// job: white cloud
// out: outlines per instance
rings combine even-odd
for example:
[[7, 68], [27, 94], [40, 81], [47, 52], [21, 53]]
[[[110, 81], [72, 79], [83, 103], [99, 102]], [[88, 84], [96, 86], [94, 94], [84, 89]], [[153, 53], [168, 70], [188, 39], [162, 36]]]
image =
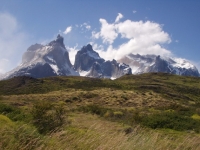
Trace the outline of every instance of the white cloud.
[[133, 10], [134, 15], [136, 13], [138, 12], [135, 10]]
[[69, 53], [69, 57], [70, 61], [72, 64], [73, 65], [75, 61], [75, 56], [78, 50], [78, 48], [77, 50], [78, 45], [77, 43], [75, 47], [66, 47], [66, 49], [67, 49]]
[[64, 30], [63, 34], [67, 34], [71, 32], [72, 30], [72, 26], [68, 26], [70, 27], [67, 27], [65, 31]]
[[82, 31], [88, 31], [92, 28], [91, 27], [88, 23], [84, 22], [86, 23], [81, 24], [80, 27]]
[[95, 31], [92, 31], [92, 39], [99, 39], [100, 35], [100, 32], [96, 33]]
[[20, 27], [19, 23], [15, 17], [8, 13], [4, 13], [0, 12], [0, 72], [3, 73], [4, 73], [10, 70], [16, 66], [16, 64], [18, 64], [21, 59], [23, 53], [26, 49], [27, 47], [30, 43], [30, 41], [28, 41], [28, 36], [25, 32], [20, 29]]
[[93, 37], [99, 38], [100, 36], [103, 40], [103, 43], [107, 43], [112, 44], [116, 38], [117, 38], [118, 34], [116, 31], [115, 26], [115, 24], [111, 24], [107, 23], [108, 22], [104, 19], [101, 19], [99, 20], [101, 24], [101, 28], [100, 32], [95, 33]]
[[91, 28], [91, 26], [90, 25], [86, 25], [86, 29], [90, 30]]
[[[109, 44], [108, 48], [103, 50], [98, 48], [98, 46], [94, 46], [98, 49], [93, 48], [99, 52], [100, 56], [107, 60], [108, 59], [110, 60], [115, 59], [119, 59], [124, 56], [131, 53], [137, 54], [146, 54], [167, 55], [172, 55], [172, 53], [168, 50], [163, 47], [163, 44], [168, 44], [172, 41], [168, 33], [164, 32], [162, 28], [164, 26], [163, 25], [150, 21], [134, 21], [130, 20], [120, 21], [117, 18], [121, 18], [118, 16], [124, 16], [122, 15], [118, 15], [114, 23], [109, 23], [104, 19], [100, 19], [101, 27], [100, 31], [98, 32], [93, 31], [92, 34], [93, 39], [102, 39], [103, 44], [104, 43], [108, 43]], [[126, 42], [125, 42], [116, 46], [117, 43], [116, 40], [117, 39], [121, 40], [126, 39]], [[115, 42], [115, 48], [113, 44], [113, 43]], [[95, 41], [93, 44], [96, 45]]]
[[121, 13], [118, 13], [118, 15], [115, 20], [115, 22], [119, 22], [120, 20], [121, 18], [122, 20], [123, 16]]
[[[125, 20], [127, 21], [121, 22], [115, 25], [117, 30], [122, 36], [124, 38], [130, 39], [134, 38], [138, 40], [144, 40], [145, 44], [148, 42], [155, 43], [162, 43], [171, 42], [171, 40], [169, 36], [166, 32], [162, 31], [161, 25], [160, 25], [157, 23], [156, 23], [149, 21], [144, 22], [142, 21], [135, 22], [130, 20]], [[149, 44], [151, 43], [147, 43]]]

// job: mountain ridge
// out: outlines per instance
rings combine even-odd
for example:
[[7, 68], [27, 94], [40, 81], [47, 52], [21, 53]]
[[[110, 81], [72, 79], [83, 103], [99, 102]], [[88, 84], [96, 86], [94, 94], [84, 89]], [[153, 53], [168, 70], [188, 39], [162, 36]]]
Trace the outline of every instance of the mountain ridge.
[[161, 72], [174, 74], [178, 75], [191, 76], [199, 77], [200, 75], [198, 69], [192, 64], [188, 61], [184, 59], [180, 58], [174, 58], [165, 56], [155, 55], [142, 55], [138, 54], [134, 55], [135, 54], [130, 54], [118, 60], [118, 62], [123, 62], [129, 65], [132, 69], [133, 74], [139, 74], [151, 72]]
[[6, 79], [11, 78], [17, 76], [31, 76], [35, 78], [40, 78], [52, 76], [83, 76], [95, 78], [106, 78], [115, 79], [127, 74], [141, 74], [151, 72], [161, 72], [174, 74], [186, 76], [192, 76], [199, 77], [200, 75], [197, 68], [192, 64], [186, 60], [181, 58], [177, 58], [165, 57], [158, 55], [150, 55], [130, 54], [125, 56], [118, 60], [106, 60], [100, 57], [100, 55], [94, 50], [90, 44], [84, 46], [79, 50], [75, 56], [75, 61], [74, 65], [72, 65], [69, 58], [69, 54], [64, 44], [64, 38], [58, 34], [57, 38], [46, 45], [37, 44], [31, 45], [23, 55], [21, 64], [12, 70], [2, 75], [0, 75], [0, 79]]
[[75, 57], [75, 62], [74, 66], [75, 70], [79, 71], [80, 75], [83, 76], [91, 77], [104, 78], [109, 78], [114, 79], [122, 76], [126, 74], [132, 74], [131, 69], [128, 65], [122, 63], [118, 63], [117, 61], [113, 59], [112, 61], [107, 60], [107, 61], [100, 57], [98, 53], [94, 51], [91, 45], [89, 43], [87, 46], [83, 46], [81, 50], [78, 51]]

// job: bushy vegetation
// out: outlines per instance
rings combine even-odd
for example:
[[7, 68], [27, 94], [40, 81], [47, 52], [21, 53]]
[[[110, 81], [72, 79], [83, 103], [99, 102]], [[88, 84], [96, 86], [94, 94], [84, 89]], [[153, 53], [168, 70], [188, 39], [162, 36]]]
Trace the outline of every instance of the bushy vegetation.
[[20, 121], [29, 122], [31, 119], [31, 115], [27, 113], [21, 109], [17, 108], [16, 107], [1, 103], [0, 104], [0, 114], [6, 115], [7, 117], [14, 121]]
[[160, 113], [152, 114], [147, 116], [143, 116], [142, 121], [142, 125], [155, 129], [158, 128], [171, 129], [179, 131], [194, 131], [198, 133], [199, 133], [200, 129], [200, 122], [199, 120], [195, 120], [189, 116], [185, 116], [180, 114], [176, 112], [162, 112]]
[[64, 107], [62, 105], [58, 106], [55, 106], [49, 103], [45, 102], [42, 102], [35, 104], [33, 107], [32, 113], [33, 117], [33, 123], [36, 127], [40, 133], [47, 133], [52, 132], [56, 130], [60, 127], [65, 123], [65, 119], [64, 115], [66, 115], [65, 112]]
[[40, 79], [36, 79], [29, 77], [18, 77], [0, 82], [0, 149], [56, 149], [93, 149], [154, 149], [200, 149], [199, 139], [200, 125], [200, 78], [184, 77], [161, 73], [150, 73], [152, 74], [134, 75], [128, 75], [115, 80], [86, 78], [80, 77], [53, 77]]
[[[192, 119], [192, 114], [194, 113], [187, 109], [179, 106], [173, 106], [175, 110], [171, 109], [167, 110], [168, 111], [162, 110], [155, 113], [146, 114], [141, 110], [132, 110], [116, 109], [106, 108], [101, 106], [95, 105], [91, 104], [93, 105], [82, 106], [78, 109], [84, 112], [95, 114], [110, 120], [124, 123], [128, 125], [140, 124], [147, 127], [154, 129], [162, 128], [163, 129], [171, 129], [179, 131], [193, 131], [199, 134], [200, 130], [200, 120], [196, 119]], [[168, 107], [172, 108], [172, 105]]]

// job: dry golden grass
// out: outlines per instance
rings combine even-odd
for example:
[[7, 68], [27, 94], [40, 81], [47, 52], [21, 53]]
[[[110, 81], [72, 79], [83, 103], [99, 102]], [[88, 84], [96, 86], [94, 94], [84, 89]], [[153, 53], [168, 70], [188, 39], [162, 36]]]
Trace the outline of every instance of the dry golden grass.
[[[88, 113], [77, 111], [80, 106], [96, 105], [113, 110], [113, 115], [119, 116], [126, 112], [133, 112], [137, 110], [146, 115], [163, 111], [172, 111], [168, 107], [175, 103], [179, 110], [183, 106], [198, 109], [199, 99], [198, 95], [199, 91], [199, 85], [195, 78], [178, 77], [176, 76], [161, 74], [156, 75], [152, 74], [139, 76], [126, 76], [113, 82], [108, 80], [96, 81], [97, 86], [93, 87], [93, 79], [80, 78], [54, 77], [51, 79], [44, 79], [44, 83], [38, 81], [36, 82], [31, 80], [28, 85], [30, 92], [40, 86], [43, 91], [31, 92], [36, 94], [22, 94], [27, 89], [22, 87], [17, 91], [24, 90], [20, 95], [0, 95], [0, 103], [4, 103], [21, 109], [22, 111], [30, 114], [33, 104], [43, 101], [57, 105], [62, 104], [66, 110], [66, 117], [69, 121], [61, 127], [45, 135], [39, 134], [36, 128], [31, 122], [13, 121], [8, 118], [4, 114], [0, 115], [0, 149], [6, 150], [25, 149], [50, 150], [131, 150], [196, 150], [200, 149], [200, 135], [192, 130], [182, 132], [166, 129], [159, 129], [155, 130], [143, 127], [135, 123], [131, 124], [118, 120], [109, 119], [109, 112], [106, 112], [102, 117]], [[199, 111], [190, 111], [192, 119], [199, 120]], [[52, 89], [45, 90], [51, 83]], [[172, 109], [176, 112], [176, 107]], [[56, 81], [54, 86], [53, 79]], [[190, 85], [191, 82], [194, 86]], [[88, 84], [86, 87], [84, 84]]]
[[196, 150], [200, 149], [200, 139], [199, 135], [193, 134], [184, 134], [177, 132], [167, 133], [166, 131], [152, 130], [148, 129], [138, 126], [134, 126], [131, 133], [127, 134], [123, 131], [127, 126], [120, 124], [103, 120], [97, 116], [89, 114], [73, 113], [71, 116], [72, 121], [71, 125], [63, 129], [62, 131], [51, 134], [52, 138], [53, 139], [49, 139], [49, 143], [45, 149], [51, 149], [53, 150], [58, 148], [65, 150], [89, 150], [87, 149], [94, 150], [133, 150], [131, 149], [138, 150], [164, 150], [162, 149], [171, 150], [188, 150], [188, 149], [192, 150]]

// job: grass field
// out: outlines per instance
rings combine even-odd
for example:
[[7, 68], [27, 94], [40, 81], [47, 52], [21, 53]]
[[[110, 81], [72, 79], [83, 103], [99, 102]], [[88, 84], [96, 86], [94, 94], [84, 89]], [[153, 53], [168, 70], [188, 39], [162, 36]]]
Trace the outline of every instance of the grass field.
[[156, 150], [168, 149], [193, 150], [200, 149], [200, 78], [179, 76], [162, 73], [150, 73], [139, 75], [127, 75], [115, 80], [103, 79], [97, 79], [81, 77], [53, 77], [40, 79], [36, 79], [29, 77], [18, 77], [0, 82], [0, 149], [49, 149], [67, 149], [71, 150], [75, 149], [80, 150], [97, 149], [142, 150]]

